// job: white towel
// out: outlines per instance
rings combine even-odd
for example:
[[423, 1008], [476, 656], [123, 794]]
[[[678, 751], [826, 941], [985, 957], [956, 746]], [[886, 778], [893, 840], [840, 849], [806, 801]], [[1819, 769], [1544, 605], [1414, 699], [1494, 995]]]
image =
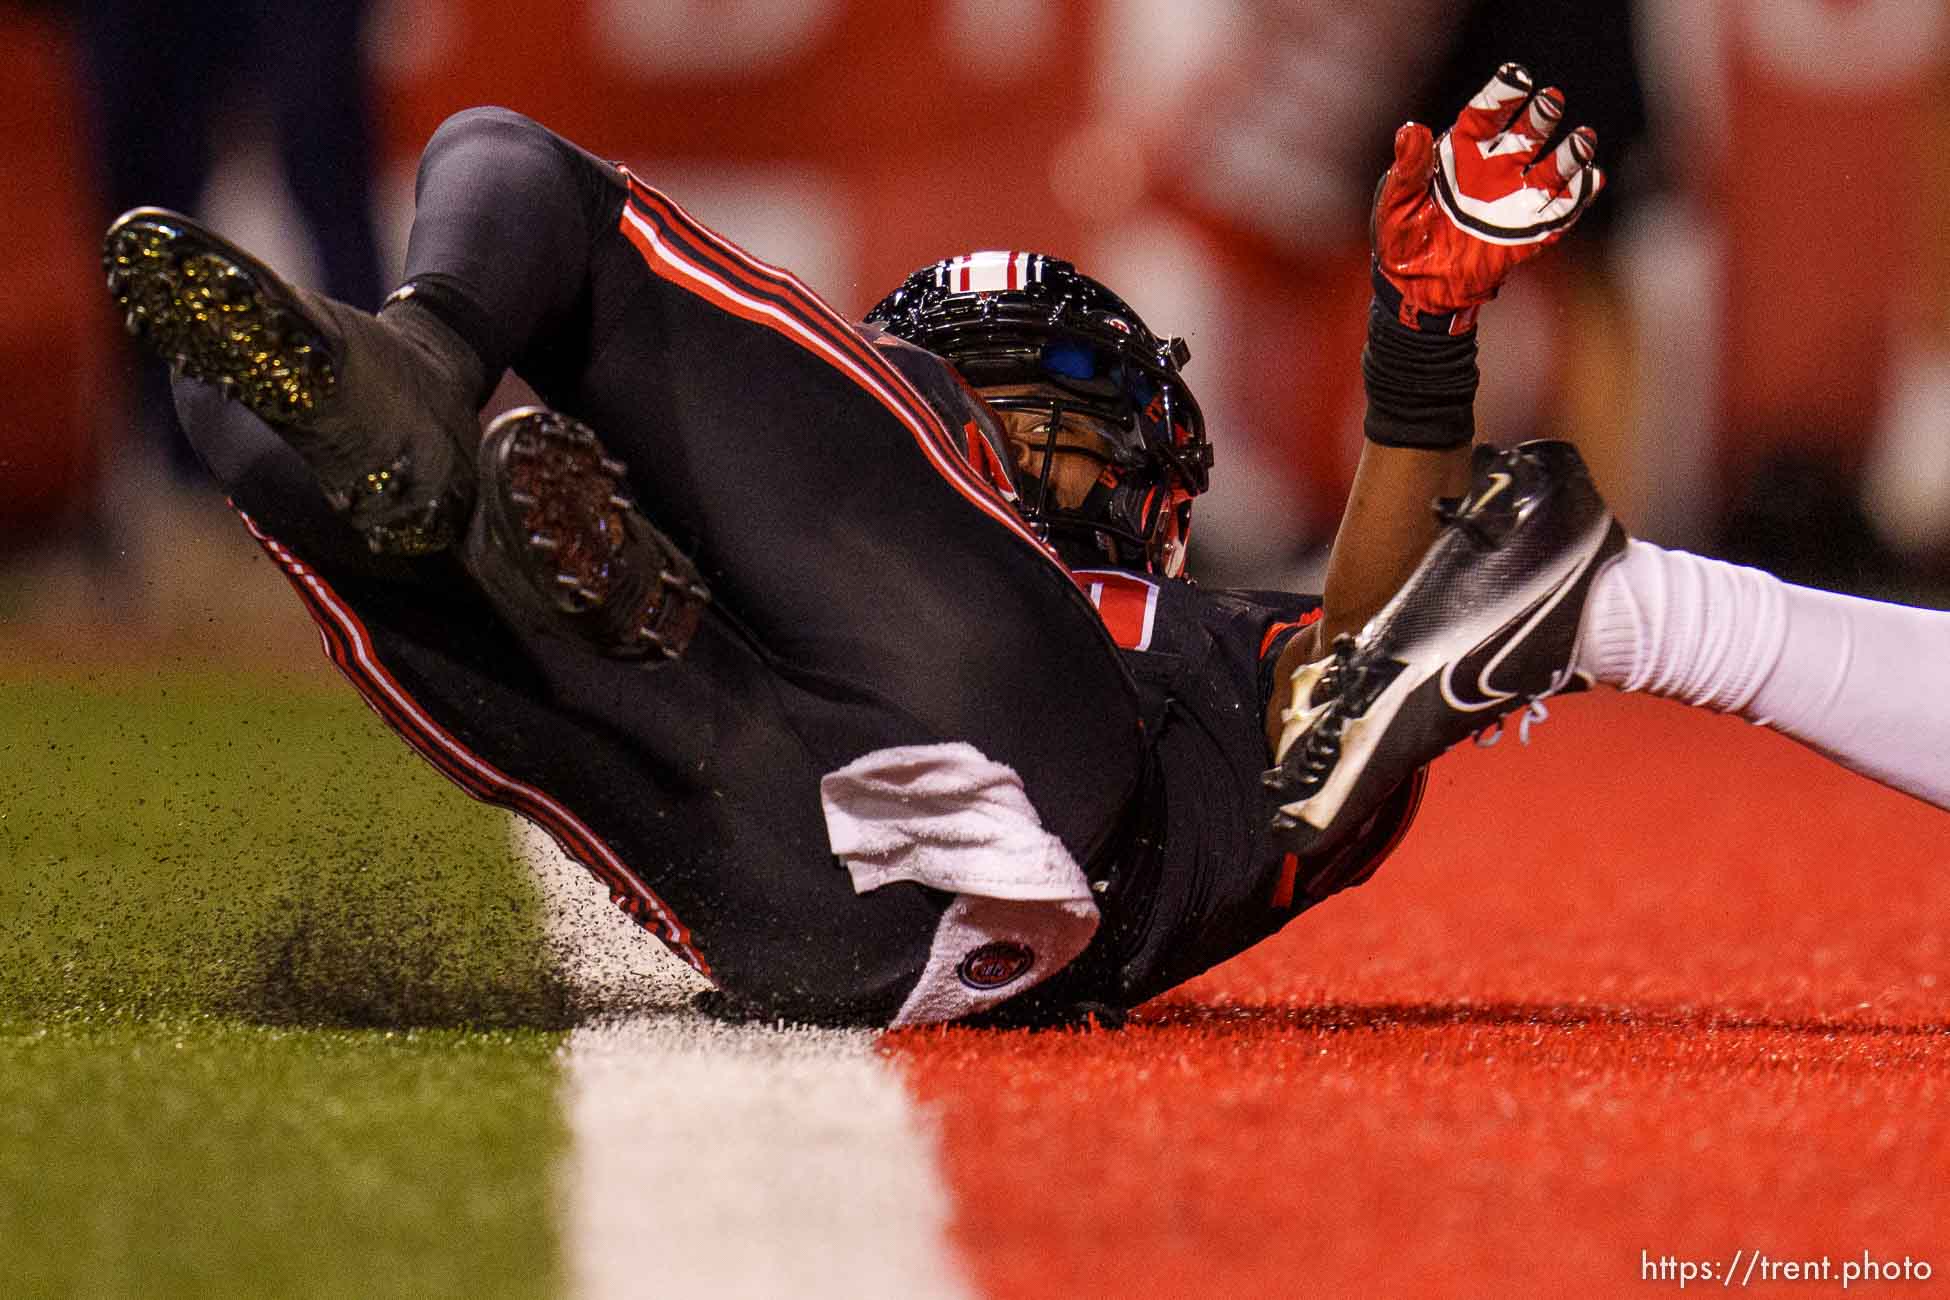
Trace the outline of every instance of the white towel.
[[893, 881], [907, 880], [959, 895], [942, 918], [922, 977], [893, 1023], [897, 1026], [955, 1019], [1004, 1001], [1041, 981], [1082, 952], [1099, 924], [1099, 912], [1082, 869], [1057, 837], [1045, 831], [1017, 773], [963, 741], [876, 750], [821, 778], [821, 797], [832, 850], [848, 869], [857, 892], [863, 893]]

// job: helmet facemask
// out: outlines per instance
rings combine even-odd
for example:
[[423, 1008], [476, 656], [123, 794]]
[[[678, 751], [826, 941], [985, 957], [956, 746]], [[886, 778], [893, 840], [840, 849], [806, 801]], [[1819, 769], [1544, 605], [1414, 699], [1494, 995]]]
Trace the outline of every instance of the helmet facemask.
[[[1021, 510], [1076, 568], [1099, 564], [1176, 574], [1183, 566], [1183, 537], [1187, 527], [1192, 492], [1184, 487], [1186, 471], [1173, 464], [1160, 472], [1159, 458], [1147, 446], [1146, 439], [1129, 404], [1079, 398], [1053, 386], [1038, 386], [1034, 391], [999, 394], [985, 389], [982, 396], [999, 412], [1034, 416], [1034, 428], [1026, 429], [1008, 419], [1010, 441], [1024, 449], [1012, 467]], [[1093, 480], [1081, 499], [1060, 500], [1056, 485], [1057, 467], [1066, 457], [1094, 462]], [[1081, 428], [1096, 436], [1080, 442], [1073, 431]]]
[[[1183, 568], [1192, 499], [1207, 487], [1211, 455], [1198, 406], [1177, 372], [1190, 353], [1181, 340], [1158, 340], [1119, 298], [1066, 264], [1029, 254], [978, 254], [924, 268], [869, 314], [867, 320], [946, 359], [999, 412], [1032, 412], [1040, 419], [1029, 443], [1028, 470], [1012, 463], [1021, 512], [1075, 568], [1106, 564], [1174, 575]], [[1049, 478], [1058, 457], [1080, 455], [1099, 461], [1103, 470], [1083, 501], [1066, 507], [1054, 499]], [[959, 264], [1001, 258], [1024, 271], [1016, 288], [972, 289]], [[1066, 421], [1102, 434], [1107, 451], [1058, 440]]]

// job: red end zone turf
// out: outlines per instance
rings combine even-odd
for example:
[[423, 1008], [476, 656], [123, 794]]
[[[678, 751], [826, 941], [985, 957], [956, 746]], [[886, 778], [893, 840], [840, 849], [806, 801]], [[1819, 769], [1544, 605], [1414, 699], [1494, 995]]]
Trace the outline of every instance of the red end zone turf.
[[[1644, 1295], [1678, 1287], [1680, 1263], [1746, 1270], [1749, 1291], [1839, 1291], [1844, 1263], [1927, 1261], [1934, 1277], [1900, 1285], [1905, 1296], [1950, 1288], [1950, 816], [1841, 772], [1779, 737], [1734, 721], [1608, 692], [1561, 702], [1526, 750], [1513, 734], [1488, 753], [1465, 746], [1438, 762], [1419, 824], [1370, 885], [1330, 901], [1269, 944], [1145, 1009], [1124, 1032], [1029, 1034], [951, 1030], [888, 1035], [887, 1046], [942, 1121], [960, 1244], [989, 1296]], [[1780, 1263], [1827, 1256], [1828, 1282], [1791, 1281]]]

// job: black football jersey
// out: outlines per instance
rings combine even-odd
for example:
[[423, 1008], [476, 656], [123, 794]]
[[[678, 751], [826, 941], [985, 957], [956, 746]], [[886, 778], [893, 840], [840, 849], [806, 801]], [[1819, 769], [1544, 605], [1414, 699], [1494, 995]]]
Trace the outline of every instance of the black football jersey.
[[1119, 1010], [1137, 1005], [1262, 941], [1322, 898], [1367, 879], [1405, 833], [1422, 793], [1420, 773], [1395, 793], [1348, 845], [1323, 859], [1303, 861], [1272, 843], [1268, 828], [1278, 801], [1260, 783], [1269, 761], [1263, 721], [1278, 656], [1291, 638], [1321, 615], [1318, 597], [1270, 592], [1208, 589], [1191, 582], [1120, 571], [1078, 571], [1140, 689], [1147, 747], [1144, 779], [1121, 839], [1090, 868], [1104, 918], [1091, 948], [1069, 969], [1019, 1000], [1011, 1021], [1070, 1019], [1077, 1007]]
[[[1321, 615], [1319, 597], [1275, 592], [1224, 590], [1122, 570], [1079, 570], [1075, 572], [1119, 648], [1140, 694], [1146, 742], [1144, 776], [1118, 836], [1088, 864], [1104, 919], [1090, 949], [1045, 984], [1004, 1005], [996, 1021], [1033, 1023], [1074, 1018], [1076, 1007], [1129, 1008], [1249, 948], [1325, 897], [1365, 880], [1400, 840], [1419, 801], [1423, 783], [1420, 774], [1389, 798], [1351, 842], [1321, 860], [1302, 860], [1272, 844], [1268, 830], [1278, 802], [1261, 785], [1269, 761], [1263, 721], [1276, 661], [1290, 638]], [[962, 454], [1004, 488], [1001, 466], [1008, 452], [992, 413], [940, 358], [881, 334], [874, 339], [968, 443]]]

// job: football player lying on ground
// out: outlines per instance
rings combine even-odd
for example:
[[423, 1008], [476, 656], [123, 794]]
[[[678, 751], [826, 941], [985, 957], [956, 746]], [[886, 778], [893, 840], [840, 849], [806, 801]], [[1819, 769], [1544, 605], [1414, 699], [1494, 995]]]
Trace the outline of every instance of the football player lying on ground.
[[[1205, 488], [1212, 455], [1176, 340], [1160, 340], [1115, 295], [1066, 264], [1030, 254], [969, 254], [917, 272], [856, 327], [635, 179], [512, 112], [474, 109], [443, 124], [422, 157], [405, 284], [376, 318], [299, 289], [193, 221], [153, 209], [125, 214], [106, 237], [108, 281], [134, 332], [181, 370], [177, 399], [192, 439], [323, 628], [330, 653], [383, 718], [467, 791], [540, 823], [607, 885], [616, 901], [714, 982], [721, 1013], [869, 1024], [1106, 1020], [1257, 942], [1327, 895], [1367, 878], [1410, 822], [1427, 760], [1498, 717], [1589, 679], [1652, 690], [1761, 719], [1909, 792], [1946, 803], [1939, 723], [1916, 727], [1915, 707], [1950, 700], [1949, 617], [1795, 590], [1762, 575], [1625, 541], [1568, 445], [1542, 442], [1471, 462], [1475, 313], [1512, 269], [1566, 229], [1601, 186], [1589, 131], [1557, 135], [1563, 97], [1506, 66], [1440, 139], [1405, 125], [1377, 200], [1367, 449], [1334, 554], [1324, 598], [1205, 590], [1180, 578], [1192, 498]], [[481, 437], [476, 412], [510, 366], [550, 404], [503, 414]]]

